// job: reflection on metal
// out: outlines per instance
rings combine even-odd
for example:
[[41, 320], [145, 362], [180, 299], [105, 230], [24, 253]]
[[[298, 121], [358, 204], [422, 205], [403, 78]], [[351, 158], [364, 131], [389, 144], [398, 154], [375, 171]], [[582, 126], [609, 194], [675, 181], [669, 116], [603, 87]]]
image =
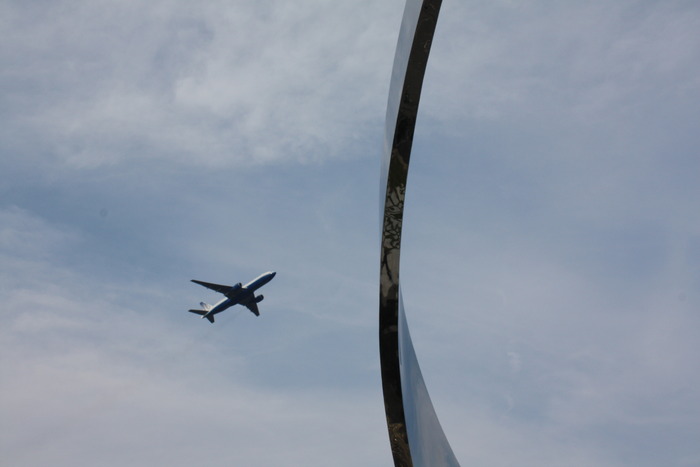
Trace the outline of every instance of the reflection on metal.
[[438, 421], [418, 364], [406, 321], [400, 292], [399, 271], [402, 225], [406, 183], [413, 137], [422, 85], [433, 36], [442, 0], [407, 0], [401, 27], [393, 68], [387, 110], [384, 154], [381, 179], [383, 186], [381, 203], [383, 212], [381, 250], [379, 330], [380, 338], [380, 357], [385, 408], [393, 458], [396, 466], [459, 466], [457, 461]]

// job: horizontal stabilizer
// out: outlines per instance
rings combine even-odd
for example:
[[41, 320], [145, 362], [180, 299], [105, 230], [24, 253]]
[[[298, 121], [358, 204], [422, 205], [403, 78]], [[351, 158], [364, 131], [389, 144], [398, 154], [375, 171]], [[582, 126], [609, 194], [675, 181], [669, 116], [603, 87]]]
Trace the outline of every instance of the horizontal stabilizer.
[[215, 323], [214, 316], [210, 314], [208, 314], [208, 310], [189, 309], [188, 311], [199, 315], [208, 319], [211, 323]]

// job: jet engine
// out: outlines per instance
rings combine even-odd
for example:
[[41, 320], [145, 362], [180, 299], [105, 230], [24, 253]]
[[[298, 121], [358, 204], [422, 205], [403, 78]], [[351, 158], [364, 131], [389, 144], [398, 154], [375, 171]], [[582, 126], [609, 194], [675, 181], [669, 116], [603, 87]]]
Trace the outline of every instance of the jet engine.
[[255, 297], [255, 301], [256, 303], [260, 303], [264, 298], [263, 294]]
[[230, 290], [231, 292], [236, 291], [242, 288], [242, 283], [240, 282], [232, 286], [231, 286]]

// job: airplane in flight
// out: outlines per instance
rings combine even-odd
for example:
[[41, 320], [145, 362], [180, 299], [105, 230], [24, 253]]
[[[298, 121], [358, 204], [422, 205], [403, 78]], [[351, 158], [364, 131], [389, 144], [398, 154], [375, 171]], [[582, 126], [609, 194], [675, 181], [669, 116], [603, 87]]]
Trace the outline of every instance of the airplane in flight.
[[223, 294], [225, 298], [213, 306], [203, 302], [199, 303], [203, 309], [191, 309], [188, 311], [197, 314], [213, 323], [215, 322], [214, 315], [221, 312], [234, 305], [241, 304], [245, 306], [253, 313], [259, 317], [259, 310], [257, 304], [263, 300], [263, 295], [255, 296], [255, 291], [273, 279], [277, 272], [268, 272], [261, 275], [244, 286], [240, 282], [232, 286], [222, 285], [195, 280], [193, 282]]

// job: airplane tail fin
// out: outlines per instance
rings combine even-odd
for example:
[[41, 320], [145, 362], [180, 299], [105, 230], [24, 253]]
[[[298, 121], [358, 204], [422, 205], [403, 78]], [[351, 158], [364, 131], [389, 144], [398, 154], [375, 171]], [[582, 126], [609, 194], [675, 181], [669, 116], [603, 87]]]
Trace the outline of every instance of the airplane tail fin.
[[212, 308], [212, 306], [204, 302], [200, 302], [200, 306], [206, 311], [210, 311]]

